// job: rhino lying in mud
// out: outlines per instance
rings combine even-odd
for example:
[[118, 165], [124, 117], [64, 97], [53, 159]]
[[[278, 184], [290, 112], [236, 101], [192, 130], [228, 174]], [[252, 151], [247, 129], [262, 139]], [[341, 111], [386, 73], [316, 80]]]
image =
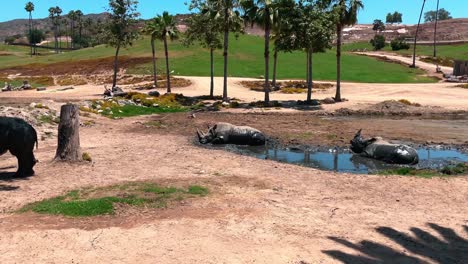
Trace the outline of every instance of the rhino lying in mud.
[[237, 126], [227, 123], [220, 122], [209, 128], [208, 132], [206, 134], [197, 130], [198, 139], [200, 143], [205, 144], [211, 143], [212, 144], [225, 144], [248, 145], [264, 145], [266, 141], [265, 135], [260, 131], [254, 128], [246, 126]]
[[418, 154], [416, 150], [406, 145], [396, 144], [392, 144], [386, 141], [379, 137], [372, 138], [368, 139], [363, 139], [361, 135], [362, 128], [356, 134], [354, 138], [350, 141], [351, 145], [351, 150], [355, 153], [359, 154], [362, 156], [379, 160], [389, 163], [398, 164], [417, 164], [419, 160]]
[[33, 167], [37, 161], [34, 156], [33, 152], [35, 144], [37, 148], [37, 134], [35, 129], [29, 124], [20, 118], [0, 117], [0, 155], [4, 154], [8, 151], [18, 159], [18, 169], [14, 177], [25, 177], [34, 175]]

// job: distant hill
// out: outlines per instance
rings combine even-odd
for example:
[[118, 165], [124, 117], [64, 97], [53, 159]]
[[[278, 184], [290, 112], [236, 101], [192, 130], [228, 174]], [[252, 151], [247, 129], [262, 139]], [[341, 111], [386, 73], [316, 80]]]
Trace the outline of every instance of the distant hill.
[[[17, 19], [4, 22], [0, 22], [0, 41], [3, 41], [6, 37], [15, 35], [17, 34], [26, 35], [29, 29], [29, 23], [28, 19]], [[41, 19], [34, 19], [34, 24], [36, 28], [41, 30], [45, 32], [51, 32], [52, 28], [51, 22], [49, 18], [45, 18]], [[98, 14], [89, 14], [84, 16], [84, 19], [90, 18], [94, 20], [102, 19], [103, 21], [106, 17], [106, 13], [102, 13]]]

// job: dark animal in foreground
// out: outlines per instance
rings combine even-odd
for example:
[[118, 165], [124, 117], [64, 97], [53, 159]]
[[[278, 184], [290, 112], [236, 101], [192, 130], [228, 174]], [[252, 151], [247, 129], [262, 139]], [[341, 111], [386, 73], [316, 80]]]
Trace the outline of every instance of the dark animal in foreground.
[[350, 141], [351, 145], [351, 150], [355, 153], [365, 157], [381, 160], [388, 163], [399, 164], [416, 164], [420, 161], [416, 150], [406, 145], [396, 144], [392, 144], [386, 141], [379, 137], [376, 137], [368, 139], [364, 139], [361, 135], [361, 129], [356, 134], [354, 138]]
[[198, 139], [200, 143], [205, 144], [211, 143], [214, 144], [225, 144], [248, 145], [264, 145], [266, 141], [265, 135], [260, 131], [254, 128], [246, 126], [236, 126], [229, 123], [224, 123], [220, 122], [209, 128], [208, 132], [206, 134], [197, 130]]
[[8, 151], [18, 159], [18, 170], [15, 175], [15, 177], [25, 177], [34, 175], [33, 167], [37, 161], [34, 156], [33, 152], [35, 144], [37, 148], [37, 134], [35, 129], [29, 124], [20, 118], [0, 117], [0, 155], [2, 155]]

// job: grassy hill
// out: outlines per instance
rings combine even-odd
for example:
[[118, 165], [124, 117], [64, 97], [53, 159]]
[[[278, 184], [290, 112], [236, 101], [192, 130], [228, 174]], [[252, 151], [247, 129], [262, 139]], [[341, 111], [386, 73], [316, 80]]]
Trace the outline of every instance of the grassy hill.
[[[422, 71], [397, 64], [384, 62], [371, 58], [344, 53], [342, 59], [342, 77], [344, 81], [379, 83], [399, 83], [434, 82], [434, 80], [424, 76]], [[30, 58], [27, 54], [28, 48], [4, 46], [0, 45], [0, 70], [22, 65], [35, 64], [49, 65], [55, 63], [65, 62], [71, 65], [83, 60], [95, 60], [112, 57], [115, 51], [112, 47], [100, 46], [59, 54], [51, 54]], [[231, 37], [229, 63], [229, 76], [242, 77], [262, 77], [264, 65], [263, 54], [263, 41], [262, 37], [244, 35], [236, 39]], [[169, 43], [171, 68], [176, 75], [197, 76], [209, 76], [209, 54], [207, 50], [198, 46], [186, 47], [180, 42]], [[293, 53], [280, 53], [278, 64], [278, 78], [283, 79], [305, 79], [305, 54], [301, 52]], [[333, 51], [314, 55], [314, 80], [334, 80], [336, 75], [336, 58]], [[135, 42], [133, 46], [122, 50], [121, 55], [132, 57], [151, 57], [150, 43], [148, 38], [143, 38]], [[143, 74], [151, 74], [151, 63], [147, 63], [130, 66], [128, 73]], [[223, 59], [221, 51], [217, 51], [215, 59], [215, 72], [216, 76], [222, 76], [222, 67]], [[158, 66], [160, 71], [164, 71], [163, 48], [162, 43], [157, 43]]]

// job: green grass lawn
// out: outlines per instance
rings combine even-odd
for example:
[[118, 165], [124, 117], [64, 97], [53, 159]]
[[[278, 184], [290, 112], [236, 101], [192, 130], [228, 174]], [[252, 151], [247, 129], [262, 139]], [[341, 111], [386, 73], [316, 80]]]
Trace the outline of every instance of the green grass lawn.
[[[455, 45], [443, 45], [437, 46], [437, 53], [438, 57], [446, 58], [451, 59], [455, 59], [468, 60], [468, 44], [459, 44]], [[370, 43], [366, 42], [358, 42], [356, 43], [350, 43], [343, 46], [343, 51], [350, 51], [360, 49], [366, 49], [372, 52], [373, 48]], [[423, 45], [418, 45], [416, 50], [417, 55], [429, 56], [433, 56], [433, 46]], [[392, 51], [390, 45], [388, 45], [382, 50], [384, 51], [395, 52], [404, 55], [413, 55], [413, 45], [410, 45], [410, 49], [406, 50]]]
[[[422, 76], [423, 72], [417, 69], [412, 69], [396, 64], [379, 61], [376, 59], [344, 53], [342, 57], [342, 80], [347, 81], [377, 83], [400, 83], [433, 82], [436, 80]], [[229, 76], [240, 77], [250, 77], [259, 78], [264, 75], [263, 42], [262, 37], [243, 35], [236, 40], [233, 36], [230, 41], [229, 66]], [[209, 51], [198, 46], [186, 47], [178, 41], [169, 44], [171, 69], [175, 75], [198, 76], [209, 76]], [[105, 58], [113, 56], [115, 51], [112, 47], [100, 46], [76, 51], [29, 58], [25, 52], [22, 56], [12, 55], [0, 57], [0, 69], [9, 67], [34, 63], [47, 64], [57, 62]], [[305, 79], [305, 54], [301, 52], [292, 53], [280, 53], [278, 61], [278, 79]], [[336, 58], [333, 50], [325, 53], [314, 54], [314, 80], [334, 80], [336, 76]], [[144, 38], [135, 42], [133, 46], [122, 50], [121, 54], [136, 57], [151, 57], [151, 51], [149, 38]], [[147, 63], [130, 68], [128, 73], [151, 74], [151, 64]], [[215, 76], [222, 76], [223, 57], [221, 51], [217, 51], [215, 57]], [[159, 41], [157, 45], [158, 66], [160, 71], [164, 71], [163, 46]]]

